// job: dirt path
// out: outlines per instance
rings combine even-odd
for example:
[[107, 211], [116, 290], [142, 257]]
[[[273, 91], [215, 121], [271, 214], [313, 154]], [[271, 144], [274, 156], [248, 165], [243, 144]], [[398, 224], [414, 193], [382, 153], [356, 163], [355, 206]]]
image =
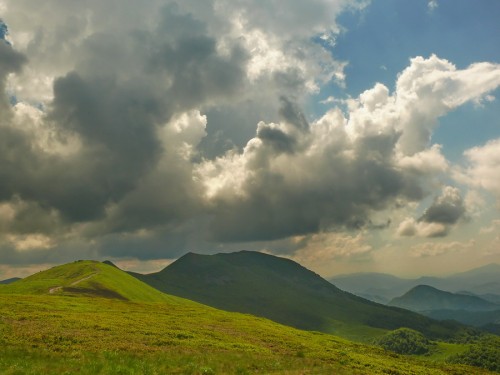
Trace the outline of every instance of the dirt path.
[[57, 286], [59, 287], [56, 287], [49, 289], [49, 294], [53, 294], [60, 291], [61, 289], [62, 291], [62, 287], [61, 286]]
[[[98, 271], [95, 272], [83, 278], [78, 280], [71, 283], [70, 286], [74, 286], [82, 282], [91, 278], [97, 274], [98, 274]], [[54, 294], [63, 290], [63, 286], [58, 286], [49, 289], [49, 294]]]
[[74, 286], [82, 282], [91, 278], [97, 274], [99, 272], [95, 272], [91, 274], [90, 275], [76, 281], [70, 284], [70, 286]]

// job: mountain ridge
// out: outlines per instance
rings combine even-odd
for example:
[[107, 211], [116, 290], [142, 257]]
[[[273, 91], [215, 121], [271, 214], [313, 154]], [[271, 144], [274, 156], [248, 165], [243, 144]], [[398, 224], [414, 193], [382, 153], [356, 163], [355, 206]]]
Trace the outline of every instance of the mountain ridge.
[[460, 291], [464, 291], [478, 295], [485, 295], [489, 294], [492, 299], [500, 297], [500, 265], [496, 263], [492, 263], [466, 271], [454, 274], [444, 277], [423, 276], [418, 278], [407, 279], [383, 273], [363, 273], [345, 274], [332, 277], [328, 279], [332, 283], [342, 289], [358, 295], [362, 295], [366, 298], [375, 299], [383, 298], [389, 300], [400, 296], [415, 286], [425, 284], [444, 291], [455, 293]]
[[500, 309], [500, 305], [487, 301], [479, 297], [470, 295], [458, 294], [440, 290], [431, 286], [425, 285], [418, 285], [403, 295], [395, 298], [389, 302], [389, 306], [395, 306], [408, 309], [414, 311], [421, 312], [431, 310], [455, 310], [478, 311], [487, 311]]
[[5, 280], [0, 280], [0, 284], [3, 285], [7, 285], [12, 283], [21, 279], [22, 278], [16, 277], [12, 277], [14, 278], [3, 279]]
[[381, 334], [385, 330], [407, 327], [418, 330], [429, 336], [452, 335], [462, 327], [457, 323], [441, 323], [411, 312], [394, 307], [388, 307], [362, 298], [341, 290], [312, 271], [289, 259], [252, 251], [241, 251], [233, 253], [223, 253], [211, 255], [188, 253], [158, 272], [145, 275], [134, 273], [132, 275], [165, 293], [189, 299], [224, 310], [242, 312], [264, 317], [280, 323], [302, 329], [315, 330], [337, 334], [350, 338], [367, 339], [367, 337], [357, 337], [362, 330], [361, 336]]

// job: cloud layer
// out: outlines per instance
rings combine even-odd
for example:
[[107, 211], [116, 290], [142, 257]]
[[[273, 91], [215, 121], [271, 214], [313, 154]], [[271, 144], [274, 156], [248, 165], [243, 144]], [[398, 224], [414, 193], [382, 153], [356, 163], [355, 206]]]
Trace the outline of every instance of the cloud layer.
[[[249, 141], [241, 153], [230, 152], [219, 158], [201, 163], [198, 170], [200, 178], [205, 183], [206, 199], [212, 206], [215, 218], [212, 224], [212, 231], [216, 239], [226, 241], [267, 240], [331, 229], [337, 227], [358, 228], [371, 224], [371, 214], [409, 202], [418, 202], [428, 195], [436, 178], [447, 171], [448, 163], [440, 151], [440, 146], [430, 144], [430, 137], [439, 117], [467, 101], [477, 100], [500, 84], [500, 66], [492, 64], [476, 64], [459, 71], [448, 61], [432, 56], [427, 59], [416, 57], [400, 75], [396, 83], [396, 91], [391, 94], [388, 88], [380, 84], [349, 101], [348, 114], [335, 107], [318, 120], [308, 125], [299, 111], [285, 100], [281, 111], [282, 117], [278, 123], [259, 123], [255, 137]], [[429, 236], [446, 234], [448, 226], [455, 223], [466, 212], [458, 190], [451, 187], [427, 209], [419, 222], [438, 224], [440, 229], [427, 230]]]
[[[436, 56], [413, 58], [396, 79], [393, 90], [380, 83], [313, 119], [304, 113], [305, 103], [327, 83], [343, 84], [345, 62], [337, 61], [326, 46], [341, 32], [335, 18], [344, 11], [364, 8], [364, 2], [315, 0], [311, 2], [230, 0], [168, 2], [156, 0], [138, 2], [94, 1], [73, 2], [20, 0], [0, 3], [5, 23], [9, 26], [11, 44], [5, 40], [7, 28], [0, 27], [0, 262], [45, 262], [66, 256], [123, 256], [147, 259], [172, 258], [187, 250], [212, 251], [223, 245], [284, 240], [290, 242], [281, 250], [315, 262], [319, 249], [326, 242], [334, 244], [322, 250], [333, 256], [367, 255], [373, 249], [356, 235], [338, 234], [343, 231], [386, 227], [393, 219], [392, 211], [434, 197], [441, 177], [450, 172], [450, 163], [431, 139], [439, 118], [467, 102], [481, 100], [500, 85], [500, 65], [484, 62], [461, 69]], [[397, 224], [400, 236], [445, 236], [468, 214], [459, 189], [448, 185], [424, 212]], [[472, 187], [486, 189], [499, 196], [498, 141], [467, 151], [468, 165], [455, 174]], [[291, 238], [303, 238], [294, 244]]]

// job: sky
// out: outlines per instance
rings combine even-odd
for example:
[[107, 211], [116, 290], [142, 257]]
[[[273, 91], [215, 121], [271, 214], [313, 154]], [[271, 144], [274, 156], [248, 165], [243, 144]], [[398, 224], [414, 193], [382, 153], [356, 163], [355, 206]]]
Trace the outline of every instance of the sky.
[[449, 274], [500, 261], [500, 23], [500, 2], [487, 0], [283, 0], [131, 1], [0, 0], [0, 279], [27, 275], [54, 265], [81, 259], [111, 260], [128, 271], [149, 272], [158, 270], [189, 251], [205, 254], [243, 250], [254, 250], [291, 258], [325, 277], [354, 272], [383, 272], [405, 277]]

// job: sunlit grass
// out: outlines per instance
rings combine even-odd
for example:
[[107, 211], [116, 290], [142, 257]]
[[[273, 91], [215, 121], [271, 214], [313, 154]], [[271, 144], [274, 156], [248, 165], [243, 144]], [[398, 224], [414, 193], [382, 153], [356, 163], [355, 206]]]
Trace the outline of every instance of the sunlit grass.
[[408, 358], [385, 352], [375, 347], [355, 343], [323, 333], [301, 331], [248, 315], [224, 312], [178, 298], [175, 303], [140, 303], [95, 297], [0, 295], [0, 374], [60, 374], [69, 373], [158, 374], [165, 373], [194, 374], [309, 373], [384, 374], [390, 369], [394, 374], [443, 374], [448, 367], [458, 374], [470, 374], [470, 368], [426, 362], [418, 358]]

